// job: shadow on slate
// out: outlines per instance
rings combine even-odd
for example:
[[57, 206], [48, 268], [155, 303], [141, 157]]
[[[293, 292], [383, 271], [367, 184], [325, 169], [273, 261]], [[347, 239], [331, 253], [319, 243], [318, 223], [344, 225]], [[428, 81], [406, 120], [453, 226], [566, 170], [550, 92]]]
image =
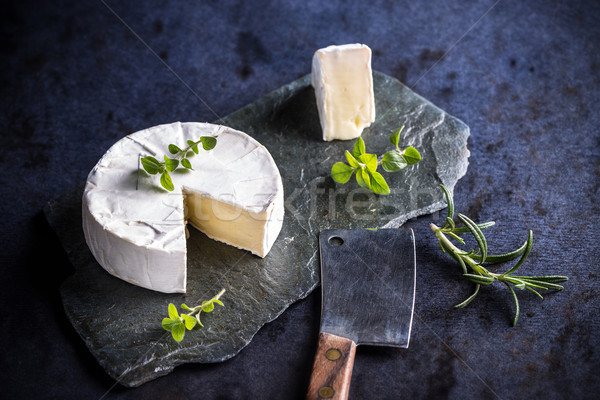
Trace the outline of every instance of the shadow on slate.
[[[329, 176], [334, 162], [345, 160], [344, 151], [352, 149], [354, 141], [323, 142], [314, 95], [308, 75], [280, 88], [224, 118], [221, 123], [246, 132], [267, 147], [277, 164], [283, 179], [286, 202], [286, 214], [282, 231], [268, 256], [262, 259], [247, 252], [212, 240], [191, 227], [188, 243], [188, 281], [186, 294], [164, 294], [134, 286], [110, 275], [96, 263], [85, 242], [81, 226], [81, 186], [48, 203], [44, 210], [49, 223], [57, 233], [76, 270], [63, 284], [60, 289], [66, 314], [90, 351], [109, 375], [124, 386], [135, 387], [172, 371], [175, 366], [185, 363], [207, 363], [223, 361], [234, 356], [244, 348], [263, 325], [279, 316], [290, 304], [307, 296], [319, 283], [318, 232], [330, 228], [352, 228], [397, 227], [409, 219], [444, 208], [443, 196], [437, 185], [443, 182], [450, 190], [467, 171], [469, 152], [466, 146], [470, 130], [463, 122], [447, 114], [391, 77], [374, 71], [377, 119], [363, 134], [368, 152], [380, 154], [391, 149], [389, 137], [392, 131], [405, 124], [400, 146], [412, 145], [422, 153], [423, 161], [394, 174], [383, 173], [393, 192], [388, 196], [377, 196], [359, 187], [353, 179], [346, 185], [336, 184]], [[215, 295], [222, 287], [227, 290], [221, 301], [226, 305], [203, 317], [204, 328], [188, 332], [180, 344], [160, 327], [169, 303], [194, 305]]]

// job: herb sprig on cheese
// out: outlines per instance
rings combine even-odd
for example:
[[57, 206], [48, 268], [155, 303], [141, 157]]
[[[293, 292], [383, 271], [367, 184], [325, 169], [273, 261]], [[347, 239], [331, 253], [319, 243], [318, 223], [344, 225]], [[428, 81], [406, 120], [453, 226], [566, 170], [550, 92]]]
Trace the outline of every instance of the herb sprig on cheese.
[[187, 145], [183, 150], [174, 144], [169, 144], [168, 149], [171, 154], [176, 157], [171, 158], [164, 154], [164, 163], [154, 157], [150, 156], [143, 157], [140, 159], [142, 166], [146, 172], [152, 175], [160, 174], [160, 182], [163, 188], [169, 191], [174, 191], [174, 186], [169, 173], [177, 169], [180, 165], [187, 169], [193, 170], [189, 157], [199, 153], [199, 144], [202, 144], [203, 150], [211, 150], [217, 145], [217, 139], [213, 136], [203, 136], [197, 141], [187, 140]]
[[385, 179], [377, 170], [380, 164], [386, 172], [395, 172], [401, 170], [410, 165], [416, 164], [421, 160], [421, 156], [417, 149], [410, 146], [403, 150], [399, 149], [399, 139], [404, 126], [391, 133], [390, 141], [396, 148], [385, 153], [379, 160], [376, 154], [366, 153], [366, 148], [364, 140], [360, 137], [356, 140], [352, 153], [346, 151], [345, 153], [348, 164], [342, 162], [338, 162], [333, 165], [331, 173], [333, 179], [338, 182], [343, 184], [349, 181], [353, 174], [356, 173], [356, 179], [359, 185], [372, 191], [377, 194], [386, 195], [390, 193], [390, 189]]

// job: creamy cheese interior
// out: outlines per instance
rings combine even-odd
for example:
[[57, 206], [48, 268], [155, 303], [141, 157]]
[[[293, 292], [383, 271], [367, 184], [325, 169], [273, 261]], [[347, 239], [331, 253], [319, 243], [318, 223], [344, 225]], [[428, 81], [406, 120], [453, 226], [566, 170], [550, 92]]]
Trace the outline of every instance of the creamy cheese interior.
[[311, 82], [314, 87], [323, 135], [323, 140], [330, 141], [335, 139], [344, 140], [352, 139], [360, 136], [364, 128], [368, 127], [375, 119], [375, 108], [370, 48], [362, 44], [348, 44], [339, 46], [330, 46], [316, 51], [313, 57]]
[[275, 215], [283, 215], [283, 204], [279, 204], [262, 212], [253, 212], [203, 195], [199, 193], [186, 192], [187, 222], [213, 239], [224, 242], [239, 248], [246, 249], [259, 256], [264, 257], [273, 244], [277, 236], [267, 229], [266, 222]]
[[[97, 260], [109, 273], [136, 285], [163, 292], [186, 292], [186, 260], [185, 225], [187, 221], [212, 238], [249, 251], [261, 257], [267, 256], [281, 229], [284, 215], [283, 188], [280, 175], [273, 159], [265, 147], [244, 133], [218, 125], [199, 123], [176, 123], [150, 128], [127, 136], [111, 147], [89, 174], [83, 197], [83, 229], [88, 246]], [[194, 171], [178, 169], [170, 174], [176, 187], [173, 192], [167, 192], [160, 187], [157, 175], [152, 176], [139, 169], [139, 158], [149, 154], [161, 160], [171, 142], [184, 149], [188, 140], [198, 140], [200, 136], [217, 136], [217, 146], [190, 158]]]

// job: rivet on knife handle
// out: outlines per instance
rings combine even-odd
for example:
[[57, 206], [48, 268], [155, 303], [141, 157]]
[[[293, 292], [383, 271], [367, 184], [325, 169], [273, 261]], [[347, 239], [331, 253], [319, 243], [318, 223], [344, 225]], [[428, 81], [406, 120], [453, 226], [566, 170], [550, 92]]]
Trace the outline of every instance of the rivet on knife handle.
[[356, 345], [353, 340], [322, 332], [320, 332], [317, 352], [315, 357], [307, 396], [307, 400], [328, 399], [347, 399], [349, 391], [352, 372], [356, 350]]

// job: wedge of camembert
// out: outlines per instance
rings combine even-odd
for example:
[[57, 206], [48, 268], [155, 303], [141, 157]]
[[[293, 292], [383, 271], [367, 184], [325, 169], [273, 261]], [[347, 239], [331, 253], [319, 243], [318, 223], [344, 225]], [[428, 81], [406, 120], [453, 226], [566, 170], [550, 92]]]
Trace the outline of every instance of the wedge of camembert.
[[364, 128], [368, 127], [375, 119], [375, 107], [372, 70], [371, 65], [371, 49], [363, 44], [345, 44], [347, 45], [331, 46], [317, 50], [313, 56], [312, 65], [311, 83], [315, 91], [316, 98], [323, 138], [324, 141], [353, 139], [361, 135]]
[[[92, 170], [87, 179], [82, 201], [83, 230], [87, 244], [99, 264], [111, 274], [135, 285], [165, 293], [183, 293], [186, 289], [186, 226], [187, 222], [211, 238], [265, 257], [273, 245], [281, 229], [284, 216], [284, 202], [282, 180], [276, 164], [267, 149], [245, 133], [223, 126], [205, 123], [182, 123], [178, 122], [154, 127], [134, 133], [121, 139], [111, 147]], [[140, 166], [140, 158], [150, 155], [162, 161], [170, 143], [185, 149], [188, 140], [197, 141], [202, 136], [217, 136], [217, 146], [213, 149], [205, 152], [200, 145], [199, 153], [190, 158], [194, 170], [178, 169], [170, 174], [176, 188], [172, 193], [160, 188], [157, 176], [148, 175]]]

